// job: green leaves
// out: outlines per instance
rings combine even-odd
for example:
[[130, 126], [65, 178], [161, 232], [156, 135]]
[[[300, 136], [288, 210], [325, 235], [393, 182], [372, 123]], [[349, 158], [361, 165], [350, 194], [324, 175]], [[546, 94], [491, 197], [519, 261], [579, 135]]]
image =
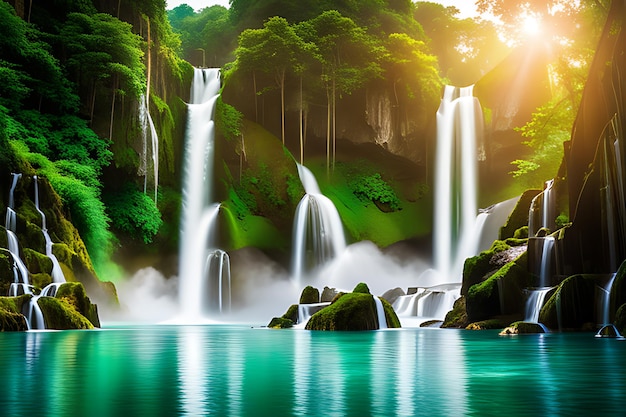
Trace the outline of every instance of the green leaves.
[[158, 232], [163, 222], [160, 213], [153, 200], [147, 195], [136, 189], [135, 185], [131, 183], [126, 183], [120, 192], [105, 195], [104, 197], [109, 215], [115, 228], [128, 234], [134, 238], [142, 241], [146, 244], [150, 243]]

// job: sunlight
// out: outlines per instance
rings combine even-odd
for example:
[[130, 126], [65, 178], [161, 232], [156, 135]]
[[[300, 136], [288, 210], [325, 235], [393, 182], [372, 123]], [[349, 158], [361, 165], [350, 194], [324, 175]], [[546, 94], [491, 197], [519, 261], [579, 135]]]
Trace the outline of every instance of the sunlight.
[[528, 14], [524, 16], [523, 15], [521, 23], [521, 28], [524, 34], [531, 36], [535, 36], [539, 35], [542, 31], [540, 18], [537, 15]]

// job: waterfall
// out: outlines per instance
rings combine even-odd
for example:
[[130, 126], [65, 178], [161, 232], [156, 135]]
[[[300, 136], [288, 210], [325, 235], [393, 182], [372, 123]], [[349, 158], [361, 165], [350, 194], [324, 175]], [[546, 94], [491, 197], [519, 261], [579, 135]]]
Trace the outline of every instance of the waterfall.
[[460, 88], [446, 85], [437, 115], [437, 144], [436, 155], [433, 238], [434, 262], [434, 270], [428, 271], [428, 275], [436, 277], [429, 288], [418, 288], [416, 293], [398, 298], [393, 306], [401, 319], [413, 317], [442, 320], [460, 295], [463, 267], [465, 260], [479, 252], [483, 230], [491, 210], [487, 209], [479, 213], [477, 199], [477, 162], [479, 158], [477, 148], [483, 132], [483, 120], [482, 111], [478, 99], [473, 96], [473, 86]]
[[601, 296], [599, 302], [599, 312], [601, 313], [601, 317], [602, 321], [598, 324], [603, 324], [605, 325], [610, 323], [610, 296], [613, 284], [617, 274], [613, 273], [611, 277], [605, 286], [600, 288], [601, 290]]
[[[220, 205], [213, 203], [212, 187], [213, 183], [214, 143], [214, 111], [220, 88], [220, 69], [201, 69], [195, 68], [191, 90], [191, 98], [188, 108], [188, 116], [185, 143], [185, 153], [180, 241], [179, 286], [179, 301], [182, 314], [186, 320], [199, 320], [206, 317], [209, 311], [220, 310], [226, 304], [230, 305], [230, 281], [223, 278], [227, 270], [230, 277], [229, 258], [216, 251], [216, 223]], [[217, 287], [220, 292], [219, 297], [211, 294], [212, 300], [207, 296], [211, 289]], [[219, 258], [220, 272], [216, 276], [213, 258]], [[212, 305], [215, 299], [219, 299], [218, 306]], [[228, 294], [224, 298], [222, 292], [227, 290]]]
[[312, 172], [301, 164], [297, 164], [298, 172], [306, 193], [298, 205], [295, 213], [293, 229], [293, 237], [294, 247], [292, 255], [292, 276], [298, 284], [303, 274], [324, 264], [343, 252], [346, 245], [342, 222], [336, 208], [330, 199], [322, 194]]
[[532, 290], [528, 290], [528, 298], [526, 303], [525, 312], [525, 317], [524, 321], [534, 323], [539, 323], [539, 315], [547, 294], [553, 287], [544, 287], [538, 289]]
[[303, 328], [311, 317], [311, 316], [325, 307], [329, 306], [331, 302], [318, 302], [320, 303], [298, 304], [298, 319], [296, 327]]
[[461, 88], [446, 85], [440, 106], [437, 113], [437, 139], [435, 183], [434, 232], [434, 266], [440, 277], [440, 284], [452, 282], [460, 282], [464, 260], [469, 257], [475, 255], [476, 238], [475, 225], [478, 212], [477, 203], [477, 137], [482, 134], [482, 112], [478, 100], [472, 95], [473, 86]]
[[42, 219], [42, 231], [45, 241], [45, 246], [46, 254], [52, 262], [53, 266], [51, 273], [52, 281], [55, 283], [62, 283], [67, 282], [58, 260], [52, 251], [53, 243], [47, 230], [46, 217], [44, 212], [40, 208], [39, 200], [38, 177], [33, 175], [35, 192], [35, 206]]
[[[159, 138], [152, 118], [149, 109], [148, 95], [141, 94], [138, 105], [139, 121], [142, 133], [142, 153], [140, 156], [140, 162], [138, 170], [138, 174], [144, 176], [144, 193], [147, 193], [148, 171], [149, 171], [148, 162], [148, 155], [152, 163], [154, 194], [154, 201], [157, 202], [157, 197], [159, 177]], [[148, 130], [150, 133], [150, 141], [151, 145], [149, 148], [147, 142]]]
[[555, 227], [554, 220], [555, 216], [554, 197], [552, 190], [554, 183], [553, 179], [545, 182], [543, 191], [532, 199], [529, 211], [529, 237], [534, 237], [541, 228], [547, 228], [551, 230]]
[[379, 329], [386, 329], [388, 328], [384, 309], [382, 302], [377, 296], [373, 296], [374, 301], [376, 306], [377, 316], [378, 321], [379, 325]]

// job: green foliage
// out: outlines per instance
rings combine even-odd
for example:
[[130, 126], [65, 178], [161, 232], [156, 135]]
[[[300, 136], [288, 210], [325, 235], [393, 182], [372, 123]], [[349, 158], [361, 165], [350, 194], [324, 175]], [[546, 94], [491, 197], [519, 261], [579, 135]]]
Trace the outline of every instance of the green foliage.
[[376, 174], [361, 177], [356, 179], [350, 184], [353, 190], [354, 194], [364, 201], [380, 202], [380, 203], [388, 205], [394, 211], [400, 209], [400, 201], [394, 191], [388, 183], [384, 181], [379, 173], [374, 173]]
[[301, 304], [312, 304], [320, 302], [320, 294], [318, 289], [314, 287], [310, 286], [306, 286], [303, 290], [300, 297], [299, 302]]
[[128, 234], [132, 237], [141, 241], [146, 244], [152, 242], [153, 238], [158, 232], [163, 222], [159, 211], [154, 202], [149, 196], [144, 193], [139, 191], [133, 183], [128, 183], [123, 186], [119, 192], [105, 194], [104, 199], [108, 213], [115, 228]]
[[521, 132], [522, 136], [528, 139], [524, 144], [533, 150], [528, 159], [517, 159], [511, 163], [518, 169], [510, 172], [513, 177], [525, 181], [528, 187], [541, 185], [546, 178], [554, 177], [563, 157], [563, 143], [570, 138], [570, 134], [574, 119], [575, 113], [572, 102], [564, 99], [551, 101], [546, 105], [540, 107], [533, 113], [532, 118], [527, 124], [517, 130]]
[[[114, 237], [109, 230], [109, 224], [110, 220], [105, 211], [105, 207], [100, 198], [100, 192], [98, 187], [84, 183], [83, 181], [65, 173], [54, 163], [41, 154], [31, 153], [24, 142], [13, 140], [11, 144], [15, 153], [33, 166], [39, 176], [46, 177], [60, 197], [63, 203], [70, 211], [73, 223], [76, 227], [84, 241], [95, 268], [99, 274], [108, 261], [110, 256]], [[62, 161], [60, 166], [67, 168], [67, 161]], [[81, 171], [80, 167], [76, 167], [76, 171]]]
[[217, 98], [215, 113], [215, 122], [217, 130], [222, 133], [227, 140], [233, 140], [241, 136], [243, 114], [234, 107], [228, 104], [223, 101], [221, 95]]

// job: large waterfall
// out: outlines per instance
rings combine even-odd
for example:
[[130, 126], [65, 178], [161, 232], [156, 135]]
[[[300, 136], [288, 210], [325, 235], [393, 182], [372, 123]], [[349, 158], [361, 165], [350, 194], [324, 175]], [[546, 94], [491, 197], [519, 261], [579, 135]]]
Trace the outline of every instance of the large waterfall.
[[183, 321], [200, 321], [212, 312], [221, 312], [230, 309], [230, 272], [227, 255], [216, 248], [216, 221], [220, 206], [214, 203], [212, 194], [214, 151], [214, 113], [220, 87], [220, 69], [199, 69], [195, 68], [189, 105], [185, 149], [185, 164], [180, 238], [179, 299]]
[[322, 194], [315, 178], [309, 169], [301, 164], [297, 164], [299, 175], [306, 193], [298, 205], [294, 219], [292, 265], [292, 276], [298, 284], [302, 276], [315, 268], [324, 264], [343, 252], [346, 245], [342, 222], [336, 208], [330, 199]]
[[420, 288], [413, 294], [399, 298], [394, 305], [399, 316], [412, 317], [416, 316], [442, 320], [459, 295], [464, 260], [478, 253], [483, 226], [489, 214], [487, 210], [479, 213], [477, 202], [477, 165], [479, 140], [482, 136], [483, 122], [482, 112], [478, 99], [473, 96], [473, 86], [460, 88], [446, 85], [437, 116], [437, 141], [435, 179], [434, 224], [433, 228], [434, 270], [428, 272], [431, 288]]

